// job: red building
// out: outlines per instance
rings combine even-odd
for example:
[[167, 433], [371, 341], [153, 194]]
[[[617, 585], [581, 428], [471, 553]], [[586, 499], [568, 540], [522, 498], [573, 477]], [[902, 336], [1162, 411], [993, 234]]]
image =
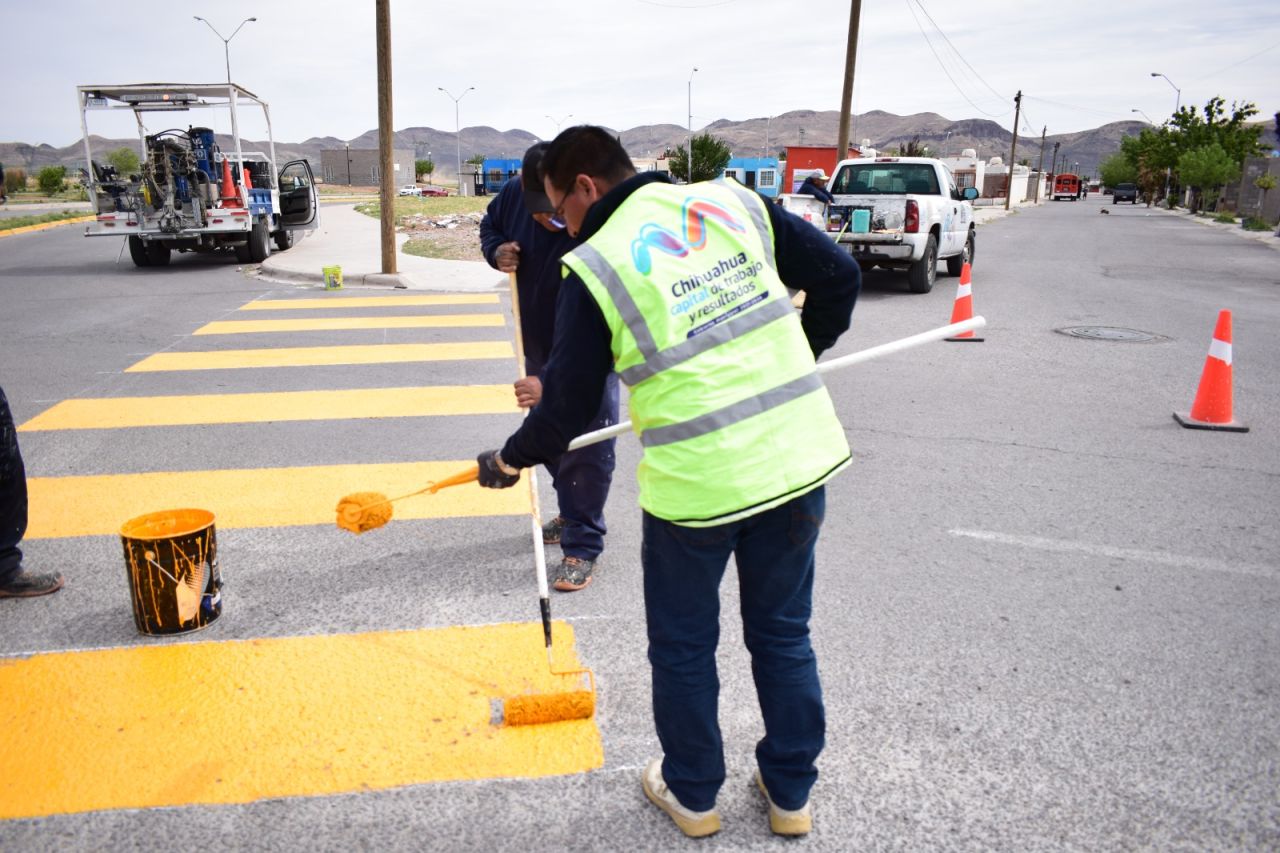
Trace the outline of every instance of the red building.
[[[794, 193], [803, 181], [812, 171], [820, 168], [829, 176], [833, 175], [838, 160], [836, 146], [786, 146], [785, 171], [780, 193]], [[861, 156], [860, 150], [852, 146], [847, 149], [847, 157], [838, 159], [856, 158]]]

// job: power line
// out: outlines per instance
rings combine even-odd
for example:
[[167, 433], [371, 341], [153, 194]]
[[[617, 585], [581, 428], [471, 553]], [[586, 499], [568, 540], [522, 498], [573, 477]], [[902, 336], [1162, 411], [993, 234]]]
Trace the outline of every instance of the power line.
[[931, 52], [934, 56], [944, 74], [959, 94], [975, 109], [990, 117], [996, 118], [1008, 115], [1009, 109], [1002, 113], [991, 113], [976, 104], [963, 90], [952, 76], [933, 45], [912, 5], [911, 0], [906, 0], [906, 4]]
[[1245, 63], [1280, 46], [1280, 41], [1264, 49], [1245, 58], [1237, 61], [1200, 77], [1194, 79], [1189, 82], [1199, 82], [1210, 78], [1220, 73]]
[[1009, 97], [997, 91], [986, 82], [963, 56], [960, 52], [949, 39], [939, 25], [934, 21], [925, 8], [920, 0], [915, 0], [916, 5], [929, 21], [956, 55], [981, 83], [989, 89], [996, 97], [1002, 101], [1007, 101]]
[[1114, 118], [1121, 115], [1114, 112], [1098, 110], [1090, 108], [1042, 98], [1027, 95], [1024, 97], [1043, 103], [1068, 109]]

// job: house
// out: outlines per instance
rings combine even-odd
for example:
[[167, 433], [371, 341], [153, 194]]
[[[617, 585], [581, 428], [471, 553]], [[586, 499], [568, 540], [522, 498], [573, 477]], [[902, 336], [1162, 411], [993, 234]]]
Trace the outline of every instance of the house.
[[795, 193], [806, 177], [821, 168], [828, 176], [833, 175], [838, 160], [862, 157], [859, 148], [849, 147], [845, 158], [837, 158], [837, 149], [833, 146], [786, 146], [785, 172], [782, 183], [782, 193]]
[[[344, 148], [322, 150], [320, 161], [320, 178], [324, 183], [353, 186], [380, 186], [380, 161], [378, 149]], [[410, 149], [394, 149], [392, 153], [394, 173], [391, 185], [399, 186], [416, 182], [414, 151]]]
[[477, 189], [483, 189], [479, 194], [496, 194], [508, 180], [519, 175], [522, 167], [522, 160], [518, 158], [485, 158], [481, 166], [483, 178], [481, 182], [477, 180]]
[[722, 176], [734, 178], [737, 182], [748, 188], [753, 189], [761, 195], [772, 198], [778, 195], [780, 184], [780, 161], [775, 157], [737, 157], [730, 160]]

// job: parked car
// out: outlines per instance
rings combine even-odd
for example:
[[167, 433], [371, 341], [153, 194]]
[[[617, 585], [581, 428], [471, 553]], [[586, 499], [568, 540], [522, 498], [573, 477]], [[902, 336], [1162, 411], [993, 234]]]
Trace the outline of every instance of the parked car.
[[421, 195], [421, 189], [415, 185], [405, 185], [400, 188], [398, 192], [398, 196], [417, 196]]
[[439, 187], [430, 186], [426, 187], [420, 188], [420, 193], [422, 196], [437, 197], [445, 197], [449, 195], [449, 193], [446, 189]]
[[1135, 184], [1131, 183], [1121, 183], [1114, 188], [1113, 197], [1113, 205], [1121, 201], [1127, 201], [1135, 205], [1138, 203], [1138, 190]]

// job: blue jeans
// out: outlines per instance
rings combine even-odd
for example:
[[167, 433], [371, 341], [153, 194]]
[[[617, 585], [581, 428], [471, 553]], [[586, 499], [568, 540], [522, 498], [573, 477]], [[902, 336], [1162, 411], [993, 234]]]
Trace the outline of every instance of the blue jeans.
[[740, 609], [766, 735], [756, 745], [757, 764], [774, 803], [787, 810], [803, 807], [818, 774], [814, 763], [825, 742], [825, 714], [815, 658], [809, 638], [815, 547], [825, 508], [825, 489], [821, 487], [778, 507], [743, 520], [708, 528], [683, 527], [644, 513], [642, 559], [655, 725], [664, 753], [663, 778], [685, 808], [700, 811], [712, 809], [725, 776], [722, 739], [717, 720], [719, 687], [715, 656], [719, 635], [719, 586], [730, 555], [736, 556], [740, 590]]
[[21, 572], [22, 552], [18, 545], [25, 534], [28, 518], [28, 499], [24, 466], [17, 442], [16, 427], [4, 392], [0, 387], [0, 583], [7, 582]]
[[[607, 531], [604, 513], [616, 460], [615, 454], [616, 438], [565, 453], [545, 466], [552, 478], [558, 501], [558, 514], [564, 521], [560, 547], [564, 555], [589, 560], [596, 560], [604, 549], [604, 537]], [[586, 431], [592, 431], [617, 424], [619, 417], [619, 389], [617, 373], [610, 373], [599, 410]]]

